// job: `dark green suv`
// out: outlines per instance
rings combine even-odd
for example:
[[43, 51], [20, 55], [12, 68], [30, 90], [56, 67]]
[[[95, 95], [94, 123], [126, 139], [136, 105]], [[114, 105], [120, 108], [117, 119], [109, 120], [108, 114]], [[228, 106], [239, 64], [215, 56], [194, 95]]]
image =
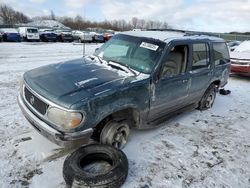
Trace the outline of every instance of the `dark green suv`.
[[46, 66], [29, 71], [24, 74], [18, 101], [23, 113], [36, 130], [53, 142], [63, 146], [70, 146], [87, 142], [91, 138], [105, 144], [109, 144], [121, 149], [127, 143], [130, 128], [144, 129], [154, 127], [171, 116], [181, 111], [193, 108], [204, 110], [212, 107], [218, 89], [226, 85], [229, 76], [230, 62], [228, 49], [224, 40], [214, 37], [198, 35], [189, 35], [177, 32], [141, 31], [139, 32], [127, 32], [116, 35], [92, 55], [66, 62]]

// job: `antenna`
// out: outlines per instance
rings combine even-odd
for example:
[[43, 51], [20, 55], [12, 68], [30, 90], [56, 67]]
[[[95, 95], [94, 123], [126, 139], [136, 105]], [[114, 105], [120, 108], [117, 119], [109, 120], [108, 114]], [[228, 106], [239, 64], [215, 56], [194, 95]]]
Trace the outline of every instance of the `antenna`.
[[[83, 57], [84, 57], [86, 52], [85, 39], [85, 32], [83, 32]], [[85, 22], [85, 10], [86, 12], [85, 8], [85, 6], [83, 10], [84, 15], [83, 19], [84, 19]]]

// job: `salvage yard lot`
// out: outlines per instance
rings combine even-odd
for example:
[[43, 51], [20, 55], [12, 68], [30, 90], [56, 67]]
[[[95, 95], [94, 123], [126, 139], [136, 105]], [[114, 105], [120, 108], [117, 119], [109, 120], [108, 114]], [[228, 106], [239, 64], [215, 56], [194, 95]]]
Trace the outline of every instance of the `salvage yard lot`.
[[[218, 95], [213, 108], [207, 111], [202, 112], [195, 110], [177, 116], [155, 129], [144, 131], [132, 131], [128, 144], [124, 150], [129, 160], [129, 174], [126, 182], [123, 187], [128, 188], [135, 187], [167, 187], [171, 188], [184, 187], [223, 187], [244, 188], [250, 187], [250, 79], [248, 78], [234, 76], [229, 79], [229, 83], [225, 88], [231, 90], [233, 94], [226, 96]], [[18, 87], [21, 76], [25, 71], [41, 66], [82, 57], [83, 45], [68, 43], [0, 43], [0, 50], [0, 171], [1, 187], [33, 187], [38, 188], [43, 187], [50, 188], [65, 187], [62, 175], [62, 167], [65, 156], [71, 151], [59, 147], [48, 141], [37, 133], [24, 118], [17, 104]], [[94, 44], [86, 44], [86, 53], [90, 54], [101, 45]]]

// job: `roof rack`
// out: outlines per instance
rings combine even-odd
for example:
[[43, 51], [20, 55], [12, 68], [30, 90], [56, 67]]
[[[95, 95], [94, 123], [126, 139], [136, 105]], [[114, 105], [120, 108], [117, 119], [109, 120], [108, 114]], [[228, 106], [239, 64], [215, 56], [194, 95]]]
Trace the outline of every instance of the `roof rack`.
[[149, 29], [146, 31], [169, 31], [178, 32], [185, 33], [185, 36], [191, 36], [196, 35], [203, 36], [201, 35], [211, 36], [218, 37], [218, 35], [211, 33], [207, 32], [191, 31], [176, 29]]
[[186, 33], [186, 31], [185, 30], [173, 29], [147, 29], [147, 31], [173, 31], [177, 32]]

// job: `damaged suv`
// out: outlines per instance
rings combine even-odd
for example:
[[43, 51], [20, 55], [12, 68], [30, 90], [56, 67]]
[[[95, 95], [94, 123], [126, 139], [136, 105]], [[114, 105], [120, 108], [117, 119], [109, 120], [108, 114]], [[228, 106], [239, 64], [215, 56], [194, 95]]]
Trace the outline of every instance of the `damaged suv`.
[[136, 32], [132, 31], [118, 34], [95, 51], [93, 55], [70, 61], [46, 66], [29, 71], [24, 74], [18, 99], [20, 108], [27, 119], [36, 130], [53, 142], [62, 146], [71, 146], [86, 143], [91, 138], [104, 144], [108, 144], [118, 148], [123, 148], [128, 140], [129, 133], [131, 128], [144, 129], [154, 127], [174, 114], [184, 110], [195, 108], [202, 110], [212, 107], [218, 89], [226, 85], [229, 76], [230, 66], [229, 52], [225, 41], [219, 38], [197, 35], [188, 35], [178, 32], [144, 31]]

